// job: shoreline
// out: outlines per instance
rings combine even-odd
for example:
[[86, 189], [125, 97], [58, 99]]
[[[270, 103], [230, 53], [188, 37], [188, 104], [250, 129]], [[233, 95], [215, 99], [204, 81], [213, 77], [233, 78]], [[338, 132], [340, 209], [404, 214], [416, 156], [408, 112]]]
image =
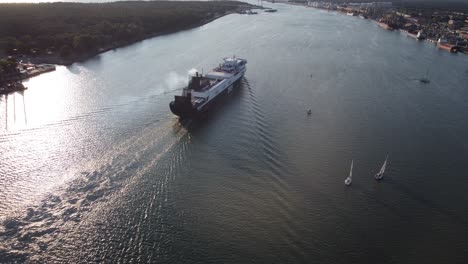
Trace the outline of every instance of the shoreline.
[[[22, 85], [22, 81], [55, 70], [57, 65], [68, 66], [89, 60], [107, 52], [132, 45], [153, 38], [177, 33], [195, 29], [208, 24], [227, 15], [238, 14], [245, 14], [254, 9], [263, 9], [263, 7], [242, 2], [228, 1], [217, 4], [198, 3], [194, 1], [187, 5], [175, 2], [165, 1], [151, 3], [138, 1], [130, 3], [121, 2], [100, 4], [62, 3], [51, 3], [43, 4], [47, 7], [25, 4], [20, 6], [22, 10], [17, 10], [15, 5], [10, 5], [11, 11], [22, 15], [21, 11], [31, 15], [38, 21], [46, 21], [47, 17], [30, 13], [35, 10], [45, 10], [49, 16], [57, 12], [44, 8], [51, 6], [65, 9], [81, 7], [81, 13], [75, 16], [79, 21], [89, 17], [94, 18], [93, 14], [97, 14], [93, 7], [103, 7], [106, 15], [95, 23], [100, 22], [97, 32], [101, 34], [91, 32], [89, 26], [84, 32], [72, 27], [78, 24], [73, 22], [68, 30], [55, 34], [63, 41], [70, 41], [70, 36], [74, 37], [71, 44], [63, 44], [62, 49], [67, 46], [71, 51], [64, 53], [50, 43], [45, 45], [52, 45], [50, 50], [44, 49], [36, 54], [35, 48], [31, 48], [28, 52], [24, 52], [24, 46], [19, 53], [15, 47], [12, 54], [6, 51], [5, 40], [0, 55], [6, 61], [16, 63], [15, 70], [9, 69], [9, 73], [0, 75], [0, 94], [7, 94], [28, 89]], [[138, 19], [144, 19], [154, 22], [154, 11], [166, 7], [168, 11], [156, 11], [157, 17], [161, 16], [160, 20], [155, 20], [157, 24], [161, 23], [165, 26], [150, 26]], [[123, 18], [114, 12], [122, 7], [131, 12]], [[139, 31], [143, 31], [139, 34], [134, 34], [134, 37], [127, 37], [122, 34]], [[194, 15], [184, 19], [188, 10], [196, 10]], [[182, 6], [186, 8], [174, 13], [166, 13], [171, 12]], [[61, 34], [71, 34], [66, 38], [61, 38]], [[122, 25], [128, 29], [122, 31]], [[101, 45], [95, 45], [101, 39]], [[38, 45], [36, 41], [30, 47]], [[132, 18], [132, 14], [139, 18]], [[95, 48], [89, 48], [91, 44]], [[72, 50], [69, 46], [74, 45]], [[110, 34], [121, 34], [116, 36]], [[113, 22], [113, 18], [118, 20]], [[114, 39], [109, 41], [110, 37]]]
[[42, 74], [44, 73], [51, 72], [56, 70], [56, 66], [49, 64], [34, 64], [31, 63], [27, 64], [20, 64], [19, 67], [27, 67], [27, 69], [17, 73], [11, 74], [8, 76], [0, 78], [0, 95], [4, 94], [8, 94], [14, 92], [23, 91], [27, 89], [22, 83], [22, 81]]
[[35, 57], [24, 55], [18, 56], [22, 63], [32, 64], [36, 69], [31, 73], [18, 74], [11, 78], [0, 82], [0, 96], [16, 92], [21, 92], [28, 89], [21, 83], [24, 80], [35, 77], [47, 72], [55, 71], [56, 65], [69, 66], [75, 63], [83, 62], [91, 59], [112, 50], [129, 46], [150, 39], [161, 36], [173, 34], [194, 29], [205, 25], [225, 16], [242, 12], [243, 11], [233, 11], [223, 14], [219, 14], [195, 24], [179, 29], [156, 33], [137, 39], [133, 41], [118, 43], [114, 45], [102, 48], [94, 52], [84, 54], [76, 55], [70, 58], [61, 58], [60, 55], [44, 56], [39, 56]]
[[[361, 17], [370, 20], [377, 24], [378, 27], [387, 31], [397, 31], [405, 33], [409, 37], [416, 39], [418, 41], [427, 41], [433, 44], [436, 48], [441, 49], [447, 51], [451, 53], [460, 53], [468, 55], [468, 49], [461, 46], [447, 44], [443, 43], [441, 44], [436, 40], [426, 37], [419, 39], [412, 33], [402, 28], [395, 28], [385, 23], [380, 21], [374, 18]], [[335, 12], [344, 15], [348, 14], [344, 12], [339, 10], [331, 10], [315, 6], [311, 6], [302, 4], [292, 3], [288, 3], [292, 5], [301, 6], [307, 8], [313, 8], [317, 10], [322, 10], [330, 12]]]
[[253, 6], [255, 7], [239, 8], [240, 10], [226, 12], [226, 13], [213, 16], [202, 21], [183, 28], [155, 33], [137, 39], [133, 41], [118, 43], [115, 45], [104, 47], [96, 51], [88, 53], [72, 56], [69, 58], [63, 58], [59, 55], [43, 56], [38, 56], [36, 57], [24, 55], [19, 59], [27, 60], [25, 61], [34, 64], [53, 64], [58, 65], [69, 66], [75, 63], [82, 62], [93, 58], [99, 55], [118, 48], [121, 48], [153, 38], [166, 35], [177, 33], [194, 29], [210, 23], [218, 19], [228, 15], [235, 14], [241, 14], [241, 12], [248, 10], [262, 8]]

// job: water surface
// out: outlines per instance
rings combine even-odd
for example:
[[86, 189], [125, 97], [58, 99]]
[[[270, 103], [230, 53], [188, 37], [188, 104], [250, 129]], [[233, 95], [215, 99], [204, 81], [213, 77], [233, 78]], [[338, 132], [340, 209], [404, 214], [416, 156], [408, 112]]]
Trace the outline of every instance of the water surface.
[[[196, 29], [148, 40], [103, 54], [93, 59], [34, 78], [25, 83], [29, 90], [0, 97], [0, 217], [5, 221], [0, 230], [0, 258], [9, 261], [88, 263], [94, 261], [114, 262], [207, 263], [416, 263], [462, 263], [468, 256], [466, 195], [467, 178], [463, 172], [467, 160], [468, 110], [468, 56], [444, 52], [425, 42], [417, 42], [401, 33], [384, 31], [371, 21], [302, 7], [275, 5], [279, 12], [252, 16], [230, 15]], [[233, 54], [249, 59], [248, 69], [236, 92], [202, 121], [180, 121], [169, 112], [168, 104], [186, 82], [186, 72], [192, 68], [206, 71], [219, 63], [220, 58]], [[378, 183], [372, 178], [388, 153], [389, 163], [385, 179]], [[344, 184], [352, 158], [355, 166], [353, 185], [347, 189]], [[430, 85], [417, 82], [429, 70]], [[312, 108], [312, 116], [305, 115], [308, 108]]]

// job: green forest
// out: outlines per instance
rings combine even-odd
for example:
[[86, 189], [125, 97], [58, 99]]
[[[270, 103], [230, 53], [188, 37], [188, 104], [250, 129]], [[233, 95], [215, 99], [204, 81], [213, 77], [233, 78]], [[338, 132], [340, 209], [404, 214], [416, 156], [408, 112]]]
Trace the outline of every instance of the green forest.
[[41, 55], [58, 56], [64, 58], [95, 54], [103, 50], [128, 44], [154, 35], [168, 33], [190, 28], [227, 13], [237, 12], [252, 7], [248, 4], [232, 1], [212, 1], [204, 2], [186, 1], [182, 2], [170, 1], [130, 1], [128, 2], [96, 3], [80, 3], [0, 4], [0, 48], [7, 55], [22, 55], [37, 56]]

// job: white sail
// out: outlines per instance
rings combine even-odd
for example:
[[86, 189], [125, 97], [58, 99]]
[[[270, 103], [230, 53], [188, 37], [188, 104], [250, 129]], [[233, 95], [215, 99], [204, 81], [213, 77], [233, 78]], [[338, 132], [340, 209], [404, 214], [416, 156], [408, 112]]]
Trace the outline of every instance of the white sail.
[[344, 182], [346, 186], [350, 186], [352, 182], [352, 173], [353, 165], [353, 161], [352, 159], [350, 170], [349, 176], [345, 179], [345, 182]]
[[384, 174], [386, 167], [388, 156], [388, 154], [379, 172], [379, 174]]

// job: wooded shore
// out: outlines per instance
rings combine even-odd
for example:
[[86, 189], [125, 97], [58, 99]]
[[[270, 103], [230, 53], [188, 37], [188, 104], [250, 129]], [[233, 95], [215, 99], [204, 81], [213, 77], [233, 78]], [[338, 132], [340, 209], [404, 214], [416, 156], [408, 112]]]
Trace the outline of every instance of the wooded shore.
[[207, 2], [187, 1], [180, 2], [174, 1], [132, 1], [130, 2], [91, 3], [58, 3], [22, 4], [18, 3], [0, 4], [0, 48], [5, 56], [10, 56], [19, 61], [29, 61], [35, 63], [44, 63], [68, 65], [78, 61], [82, 61], [109, 50], [124, 46], [149, 38], [156, 36], [194, 28], [210, 22], [222, 16], [233, 13], [240, 13], [255, 7], [247, 3], [232, 1], [211, 1]]

